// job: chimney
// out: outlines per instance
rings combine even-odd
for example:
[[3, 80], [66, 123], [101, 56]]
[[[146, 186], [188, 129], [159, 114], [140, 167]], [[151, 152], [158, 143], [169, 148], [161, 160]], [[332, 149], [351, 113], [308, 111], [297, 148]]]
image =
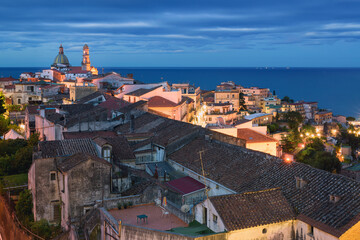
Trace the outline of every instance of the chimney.
[[211, 142], [213, 137], [213, 135], [211, 134], [206, 134], [205, 136], [205, 140]]
[[134, 119], [135, 119], [134, 115], [131, 115], [130, 118], [130, 133], [133, 133], [135, 128], [135, 124]]
[[329, 200], [331, 203], [335, 203], [339, 201], [341, 197], [337, 195], [330, 194], [329, 196]]
[[297, 189], [301, 189], [305, 187], [307, 184], [307, 182], [304, 178], [300, 177], [295, 177], [296, 181], [296, 187]]

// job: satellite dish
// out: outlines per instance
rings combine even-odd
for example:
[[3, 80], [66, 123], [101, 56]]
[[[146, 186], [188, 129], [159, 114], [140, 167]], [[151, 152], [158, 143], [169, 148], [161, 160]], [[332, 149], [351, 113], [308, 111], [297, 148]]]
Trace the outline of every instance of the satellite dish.
[[182, 205], [181, 207], [181, 211], [185, 213], [186, 213], [190, 211], [190, 206], [188, 205]]

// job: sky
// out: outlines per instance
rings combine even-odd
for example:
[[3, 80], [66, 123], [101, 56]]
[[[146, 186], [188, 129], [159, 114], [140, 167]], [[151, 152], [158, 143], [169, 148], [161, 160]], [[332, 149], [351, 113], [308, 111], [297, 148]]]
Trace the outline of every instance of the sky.
[[58, 52], [58, 48], [61, 43], [72, 66], [79, 66], [82, 59], [82, 47], [86, 42], [90, 48], [90, 59], [95, 67], [272, 67], [360, 67], [360, 13], [360, 1], [356, 0], [240, 0], [229, 1], [225, 0], [154, 0], [101, 0], [73, 1], [17, 0], [2, 0], [0, 7], [0, 67], [37, 67], [50, 66]]

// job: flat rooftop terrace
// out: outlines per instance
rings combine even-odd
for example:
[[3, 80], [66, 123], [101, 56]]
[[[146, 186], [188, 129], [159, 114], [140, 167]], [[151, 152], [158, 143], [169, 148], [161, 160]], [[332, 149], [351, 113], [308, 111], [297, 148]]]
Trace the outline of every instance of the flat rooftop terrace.
[[[151, 205], [142, 205], [140, 206], [134, 206], [130, 208], [121, 210], [115, 209], [109, 210], [109, 213], [117, 220], [122, 220], [122, 223], [131, 225], [144, 227], [152, 229], [160, 230], [164, 231], [172, 229], [172, 228], [187, 227], [188, 225], [180, 219], [174, 215], [170, 213], [166, 216], [164, 216], [162, 210], [159, 206]], [[136, 218], [139, 215], [147, 215], [147, 223], [142, 220]]]

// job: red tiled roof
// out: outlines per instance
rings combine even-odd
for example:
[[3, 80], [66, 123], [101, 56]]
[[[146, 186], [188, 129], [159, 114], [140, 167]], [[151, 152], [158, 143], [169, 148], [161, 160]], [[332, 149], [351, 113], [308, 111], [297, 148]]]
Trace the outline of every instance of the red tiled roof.
[[0, 82], [14, 81], [18, 81], [19, 80], [11, 77], [3, 77], [5, 78], [0, 78]]
[[15, 85], [7, 85], [3, 87], [5, 88], [3, 89], [15, 89]]
[[107, 100], [106, 101], [101, 103], [99, 106], [105, 108], [109, 110], [119, 110], [119, 109], [129, 105], [131, 104], [121, 99], [114, 97], [110, 96], [106, 96]]
[[80, 69], [82, 68], [80, 67], [72, 67], [68, 68], [71, 69], [66, 72], [68, 73], [72, 73], [74, 74], [83, 73], [85, 74], [89, 72], [85, 70]]
[[205, 188], [205, 185], [202, 183], [188, 176], [185, 177], [173, 180], [167, 183], [167, 184], [170, 188], [183, 195], [185, 195]]
[[155, 97], [150, 98], [148, 102], [148, 107], [173, 107], [177, 106], [177, 104], [171, 101], [159, 96], [155, 96]]
[[238, 129], [237, 134], [237, 138], [243, 139], [246, 140], [247, 143], [266, 142], [276, 142], [278, 141], [274, 139], [265, 135], [259, 133], [253, 130], [246, 128], [242, 128], [244, 129]]

